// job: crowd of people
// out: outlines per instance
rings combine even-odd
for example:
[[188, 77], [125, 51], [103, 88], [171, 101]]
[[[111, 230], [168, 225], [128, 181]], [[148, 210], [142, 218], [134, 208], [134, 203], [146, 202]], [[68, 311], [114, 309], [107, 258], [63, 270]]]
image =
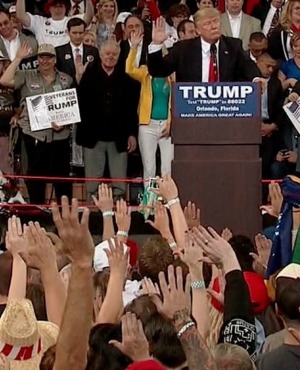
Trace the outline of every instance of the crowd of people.
[[[101, 179], [108, 171], [112, 184], [87, 181], [86, 207], [80, 207], [77, 199], [72, 197], [72, 182], [54, 181], [55, 199], [51, 206], [53, 225], [44, 228], [41, 222], [24, 222], [16, 216], [0, 217], [0, 369], [7, 370], [164, 370], [247, 370], [300, 369], [300, 179], [296, 176], [300, 171], [299, 134], [283, 111], [283, 104], [298, 101], [300, 92], [300, 0], [218, 0], [188, 0], [184, 1], [128, 0], [2, 0], [0, 12], [0, 169], [2, 173], [37, 177], [52, 176], [58, 177], [82, 176]], [[269, 183], [269, 205], [261, 207], [268, 215], [270, 225], [254, 237], [234, 234], [227, 228], [222, 231], [202, 226], [199, 207], [191, 201], [185, 206], [180, 201], [180, 191], [171, 176], [171, 165], [174, 154], [172, 139], [171, 85], [173, 81], [206, 83], [246, 81], [261, 84], [261, 141], [262, 178], [284, 180]], [[156, 182], [149, 192], [146, 181], [145, 190], [155, 199], [154, 218], [146, 221], [156, 233], [140, 245], [130, 239], [131, 211], [125, 199], [128, 161], [133, 155], [140, 155], [142, 166], [139, 170], [143, 179]], [[81, 120], [73, 125], [62, 126], [52, 121], [50, 128], [33, 131], [26, 98], [76, 88]], [[30, 204], [44, 205], [46, 181], [29, 178], [26, 182]], [[103, 224], [101, 240], [91, 232], [89, 207], [92, 203], [100, 213]]]
[[[171, 82], [216, 82], [253, 81], [262, 85], [261, 110], [261, 142], [262, 175], [263, 179], [280, 179], [287, 175], [299, 173], [298, 146], [298, 133], [281, 107], [289, 101], [297, 101], [300, 90], [298, 82], [299, 72], [300, 3], [294, 0], [285, 3], [281, 1], [263, 2], [228, 0], [217, 4], [210, 0], [171, 2], [160, 2], [155, 0], [124, 2], [112, 0], [60, 1], [49, 0], [28, 2], [22, 0], [15, 3], [2, 1], [0, 16], [0, 47], [1, 145], [0, 168], [6, 174], [18, 173], [30, 176], [68, 177], [72, 174], [93, 178], [125, 179], [128, 174], [128, 160], [138, 157], [132, 176], [148, 179], [160, 175], [170, 174], [174, 151], [172, 141]], [[26, 98], [37, 95], [76, 87], [78, 97], [81, 121], [74, 125], [61, 126], [56, 122], [51, 123], [53, 128], [33, 131], [29, 121]], [[30, 204], [44, 204], [46, 182], [26, 181]], [[57, 200], [63, 195], [72, 196], [72, 185], [54, 183]], [[112, 182], [115, 199], [125, 198], [127, 189], [125, 182]], [[97, 182], [87, 182], [86, 202], [91, 203], [92, 196], [97, 190]], [[216, 45], [217, 58], [215, 71], [210, 69], [211, 45]]]
[[292, 176], [285, 178], [281, 189], [278, 183], [270, 184], [271, 207], [268, 212], [278, 221], [272, 242], [263, 233], [255, 236], [255, 246], [247, 236], [233, 235], [229, 229], [224, 229], [220, 235], [212, 227], [206, 228], [201, 225], [200, 210], [191, 202], [182, 208], [176, 184], [170, 176], [157, 179], [161, 202], [156, 203], [154, 221], [149, 221], [159, 234], [148, 238], [141, 247], [128, 238], [131, 222], [131, 212], [125, 201], [121, 199], [114, 204], [112, 188], [105, 184], [100, 185], [94, 201], [103, 218], [103, 241], [95, 246], [89, 228], [89, 208], [79, 211], [77, 198], [70, 203], [66, 195], [61, 198], [61, 208], [54, 202], [51, 208], [55, 230], [45, 230], [38, 221], [24, 224], [15, 215], [9, 218], [4, 244], [5, 250], [0, 255], [0, 369], [51, 370], [67, 369], [90, 370], [155, 370], [172, 369], [247, 370], [298, 369], [300, 361], [300, 239], [297, 232], [300, 224], [299, 209], [300, 180]]

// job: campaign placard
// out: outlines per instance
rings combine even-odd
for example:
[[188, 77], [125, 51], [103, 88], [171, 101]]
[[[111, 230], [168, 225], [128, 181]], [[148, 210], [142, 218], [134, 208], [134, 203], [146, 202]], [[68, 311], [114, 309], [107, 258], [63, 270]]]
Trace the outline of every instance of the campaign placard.
[[55, 124], [57, 126], [64, 126], [80, 122], [80, 114], [76, 89], [69, 89], [27, 97], [26, 100], [30, 124], [32, 132], [50, 128]]
[[173, 87], [173, 102], [174, 106], [173, 113], [177, 118], [237, 118], [254, 117], [260, 115], [260, 106], [258, 96], [260, 93], [260, 86], [256, 83], [220, 83], [215, 84], [207, 83], [175, 83]]

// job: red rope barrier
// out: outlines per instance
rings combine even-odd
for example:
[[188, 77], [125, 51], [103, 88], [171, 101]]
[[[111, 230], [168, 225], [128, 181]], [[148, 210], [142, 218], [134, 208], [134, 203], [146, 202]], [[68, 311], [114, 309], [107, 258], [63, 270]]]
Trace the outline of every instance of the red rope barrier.
[[[24, 204], [16, 203], [9, 203], [11, 204], [5, 203], [0, 203], [0, 208], [10, 209], [11, 208], [17, 208], [21, 209], [32, 208], [45, 208], [49, 209], [51, 208], [51, 204], [32, 204], [28, 203]], [[138, 210], [145, 209], [150, 208], [148, 209], [152, 209], [155, 207], [139, 205], [137, 206], [132, 206], [128, 205], [131, 209], [132, 210]], [[91, 205], [85, 204], [83, 205], [78, 205], [79, 209], [84, 208], [94, 209], [99, 210], [97, 206], [95, 205]], [[60, 209], [62, 206], [58, 204], [57, 205]]]
[[[138, 183], [143, 183], [149, 181], [149, 180], [138, 178], [133, 179], [103, 178], [99, 178], [77, 177], [64, 177], [40, 176], [18, 175], [9, 175], [5, 174], [5, 178], [13, 179], [36, 180], [47, 180], [52, 182], [53, 181], [69, 181], [92, 182], [106, 182], [108, 183], [113, 182]], [[280, 183], [284, 180], [279, 179], [273, 180], [275, 179], [263, 179], [262, 178], [261, 183], [266, 184], [273, 182]]]
[[18, 175], [6, 175], [5, 173], [4, 178], [15, 179], [39, 180], [60, 181], [70, 181], [91, 182], [116, 182], [137, 183], [141, 183], [146, 182], [149, 180], [140, 179], [134, 178], [136, 179], [129, 179], [107, 178], [94, 178], [72, 177], [62, 177], [40, 176]]

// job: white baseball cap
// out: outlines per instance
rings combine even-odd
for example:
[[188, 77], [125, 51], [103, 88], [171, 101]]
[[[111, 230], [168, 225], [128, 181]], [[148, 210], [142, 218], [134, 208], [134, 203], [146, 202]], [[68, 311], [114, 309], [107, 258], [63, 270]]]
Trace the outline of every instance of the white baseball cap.
[[[95, 273], [96, 272], [102, 271], [106, 268], [109, 268], [109, 264], [107, 256], [104, 250], [105, 249], [109, 249], [109, 244], [107, 240], [106, 240], [95, 246], [94, 259], [93, 264]], [[129, 247], [125, 244], [124, 252], [125, 254]], [[114, 239], [111, 239], [111, 240], [114, 246]], [[128, 260], [128, 265], [129, 263], [129, 258]]]

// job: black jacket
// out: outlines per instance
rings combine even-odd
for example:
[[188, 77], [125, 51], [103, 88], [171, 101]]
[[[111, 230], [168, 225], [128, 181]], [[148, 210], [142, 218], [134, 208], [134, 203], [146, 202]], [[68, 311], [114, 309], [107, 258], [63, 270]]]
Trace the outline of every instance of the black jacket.
[[[150, 75], [154, 77], [165, 77], [170, 75], [176, 71], [176, 82], [202, 82], [202, 57], [201, 38], [196, 39], [186, 40], [176, 43], [167, 56], [163, 57], [161, 51], [155, 52], [148, 55], [148, 66]], [[251, 81], [256, 77], [260, 77], [261, 73], [254, 62], [245, 57], [242, 46], [241, 40], [229, 37], [221, 36], [219, 44], [219, 73], [221, 82], [246, 81]]]
[[[93, 148], [98, 141], [115, 141], [119, 152], [123, 152], [127, 151], [127, 146], [128, 136], [137, 136], [138, 124], [138, 119], [136, 107], [133, 101], [130, 89], [130, 78], [122, 71], [116, 68], [110, 78], [99, 64], [86, 70], [81, 80], [78, 90], [78, 94], [81, 117], [81, 121], [78, 125], [77, 129], [76, 140], [77, 144], [89, 148]], [[107, 95], [108, 77], [109, 83], [112, 88]], [[112, 135], [112, 140], [107, 139], [107, 135]]]

